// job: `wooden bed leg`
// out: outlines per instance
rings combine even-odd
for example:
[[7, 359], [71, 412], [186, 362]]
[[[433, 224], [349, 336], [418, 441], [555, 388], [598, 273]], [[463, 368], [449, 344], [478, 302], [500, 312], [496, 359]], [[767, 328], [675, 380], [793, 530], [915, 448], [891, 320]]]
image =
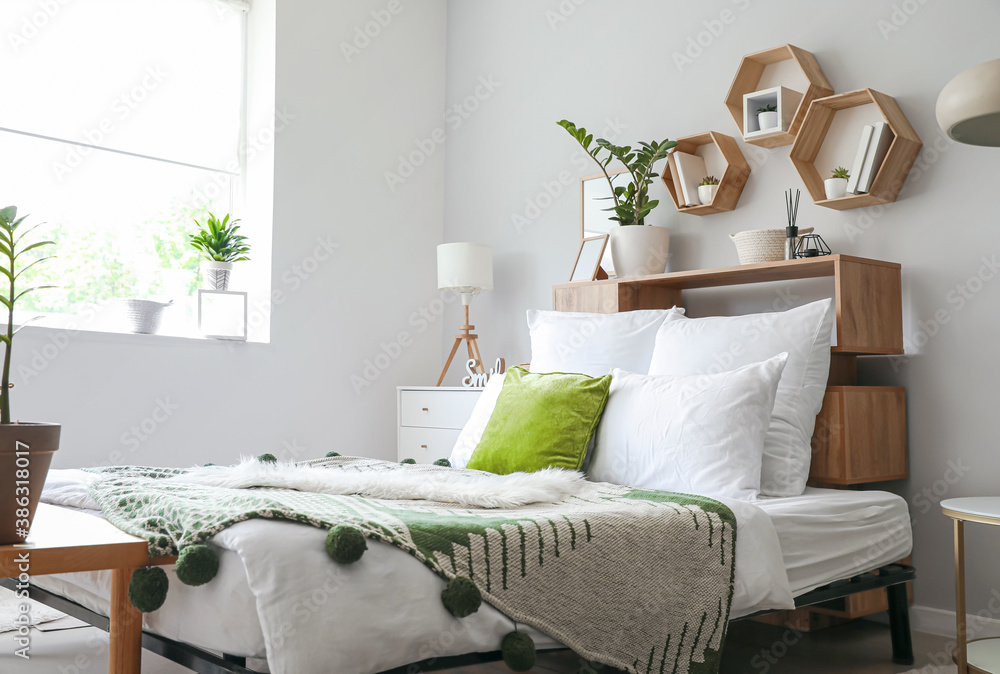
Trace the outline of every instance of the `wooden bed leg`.
[[131, 603], [128, 597], [128, 588], [133, 569], [115, 569], [112, 573], [112, 583], [110, 613], [110, 643], [109, 674], [139, 674], [141, 666], [142, 614]]
[[891, 638], [894, 663], [904, 665], [914, 665], [914, 659], [910, 626], [907, 587], [906, 583], [900, 583], [886, 587], [888, 602]]

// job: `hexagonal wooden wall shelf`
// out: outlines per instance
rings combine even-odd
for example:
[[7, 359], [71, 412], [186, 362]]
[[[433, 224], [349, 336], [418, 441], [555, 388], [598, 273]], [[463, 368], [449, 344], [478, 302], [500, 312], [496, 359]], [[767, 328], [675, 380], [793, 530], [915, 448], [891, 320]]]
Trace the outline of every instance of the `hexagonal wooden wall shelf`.
[[[788, 156], [816, 204], [837, 210], [844, 210], [888, 203], [895, 201], [911, 168], [921, 149], [922, 142], [893, 98], [871, 89], [864, 89], [817, 99], [811, 103]], [[868, 192], [860, 194], [851, 194], [835, 199], [827, 199], [823, 179], [837, 165], [852, 169], [863, 125], [885, 120], [895, 136]]]
[[[790, 44], [781, 46], [744, 56], [741, 62], [725, 100], [725, 104], [744, 138], [745, 142], [767, 148], [777, 147], [791, 144], [799, 130], [809, 104], [816, 99], [832, 95], [834, 91], [813, 54]], [[801, 92], [801, 98], [786, 127], [765, 135], [757, 135], [747, 138], [747, 131], [744, 127], [744, 95], [758, 91], [761, 80], [767, 67], [790, 59], [798, 66], [808, 83], [805, 91]]]
[[[671, 174], [670, 167], [673, 157], [668, 158], [668, 165], [661, 171], [661, 178], [678, 212], [696, 215], [705, 215], [730, 211], [735, 209], [751, 170], [735, 139], [724, 134], [711, 131], [677, 139], [678, 146], [673, 150], [697, 155], [699, 147], [714, 145], [714, 149], [707, 148], [700, 153], [706, 160], [706, 169], [708, 173], [717, 176], [721, 173], [719, 188], [712, 202], [706, 205], [685, 206], [679, 192], [680, 186], [676, 184]], [[721, 172], [711, 167], [722, 167]]]

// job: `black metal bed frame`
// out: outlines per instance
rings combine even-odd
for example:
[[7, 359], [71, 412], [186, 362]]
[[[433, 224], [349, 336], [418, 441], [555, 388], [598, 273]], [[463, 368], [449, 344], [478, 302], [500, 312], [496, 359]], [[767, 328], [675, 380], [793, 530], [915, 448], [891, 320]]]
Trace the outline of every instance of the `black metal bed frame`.
[[[857, 593], [883, 588], [887, 591], [893, 663], [911, 666], [914, 662], [908, 608], [906, 583], [915, 579], [916, 573], [912, 565], [892, 564], [879, 569], [820, 587], [796, 598], [794, 605], [798, 608], [844, 598]], [[259, 674], [246, 666], [246, 658], [223, 654], [217, 655], [190, 645], [143, 631], [142, 647], [200, 674]], [[431, 659], [389, 670], [381, 674], [414, 674], [418, 672], [430, 672], [498, 661], [502, 659], [499, 651]], [[70, 600], [32, 585], [29, 591], [31, 598], [105, 631], [109, 631], [109, 619]], [[0, 579], [0, 586], [15, 589], [16, 579]], [[771, 613], [776, 611], [762, 611], [734, 620], [741, 620]]]

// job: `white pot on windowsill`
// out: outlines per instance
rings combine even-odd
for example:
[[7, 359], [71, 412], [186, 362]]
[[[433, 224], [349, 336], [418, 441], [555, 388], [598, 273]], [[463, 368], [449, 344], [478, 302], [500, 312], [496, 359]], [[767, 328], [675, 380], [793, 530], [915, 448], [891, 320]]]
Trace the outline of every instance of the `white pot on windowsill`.
[[211, 260], [203, 260], [200, 264], [203, 278], [208, 290], [228, 290], [231, 273], [233, 266], [233, 262], [222, 262]]

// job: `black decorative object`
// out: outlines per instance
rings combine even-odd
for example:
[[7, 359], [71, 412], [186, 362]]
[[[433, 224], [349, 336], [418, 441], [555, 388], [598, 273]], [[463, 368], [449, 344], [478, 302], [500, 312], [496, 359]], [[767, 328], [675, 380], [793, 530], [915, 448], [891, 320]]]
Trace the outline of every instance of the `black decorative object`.
[[785, 201], [787, 217], [785, 252], [784, 260], [791, 260], [795, 258], [796, 244], [796, 238], [798, 237], [797, 216], [799, 201], [801, 194], [801, 190], [796, 190], [793, 198], [792, 189], [789, 189], [785, 194]]
[[795, 258], [811, 258], [831, 255], [832, 251], [820, 235], [816, 234], [807, 234], [800, 237], [797, 245], [795, 249]]

